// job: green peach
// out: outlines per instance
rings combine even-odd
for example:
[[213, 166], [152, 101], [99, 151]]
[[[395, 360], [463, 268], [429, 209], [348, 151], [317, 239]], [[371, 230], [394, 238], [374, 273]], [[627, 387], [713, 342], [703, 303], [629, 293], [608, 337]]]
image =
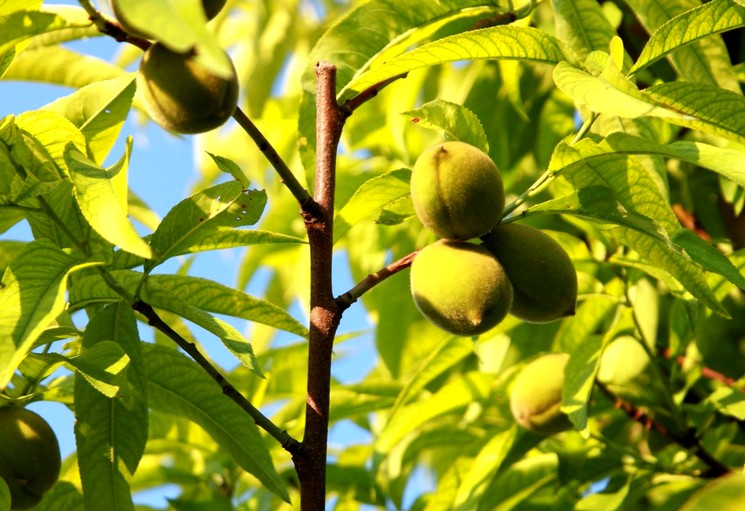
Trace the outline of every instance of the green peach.
[[513, 416], [518, 424], [530, 431], [541, 434], [554, 434], [570, 428], [571, 423], [566, 415], [560, 410], [562, 403], [562, 393], [565, 379], [564, 371], [570, 355], [558, 353], [553, 353], [538, 357], [522, 368], [513, 382], [510, 393], [510, 408]]
[[483, 245], [491, 251], [503, 266], [513, 286], [515, 295], [510, 313], [526, 322], [545, 323], [575, 314], [578, 284], [576, 272], [571, 259], [561, 246], [548, 235], [533, 227], [513, 223], [497, 225], [489, 234], [483, 237]]
[[37, 505], [44, 495], [56, 482], [60, 474], [61, 460], [59, 445], [55, 434], [47, 422], [37, 414], [27, 409], [14, 406], [6, 406], [0, 409], [0, 478], [4, 479], [10, 490], [11, 496], [11, 509], [28, 509]]
[[410, 277], [412, 294], [415, 304], [424, 316], [437, 326], [453, 334], [465, 336], [482, 334], [504, 320], [512, 301], [512, 287], [498, 261], [483, 247], [467, 242], [440, 240], [427, 246], [417, 254], [412, 264]]
[[141, 92], [146, 111], [153, 120], [166, 129], [183, 134], [201, 133], [218, 127], [227, 121], [236, 109], [239, 90], [239, 85], [234, 70], [231, 78], [224, 78], [213, 74], [198, 64], [191, 53], [184, 54], [173, 52], [160, 43], [156, 43], [148, 49], [143, 57], [137, 77], [137, 89]]
[[505, 197], [501, 175], [495, 164], [486, 153], [467, 143], [456, 141], [450, 141], [430, 147], [421, 154], [415, 163], [411, 179], [411, 193], [413, 205], [418, 217], [425, 226], [443, 239], [465, 240], [485, 235], [499, 220], [504, 208]]

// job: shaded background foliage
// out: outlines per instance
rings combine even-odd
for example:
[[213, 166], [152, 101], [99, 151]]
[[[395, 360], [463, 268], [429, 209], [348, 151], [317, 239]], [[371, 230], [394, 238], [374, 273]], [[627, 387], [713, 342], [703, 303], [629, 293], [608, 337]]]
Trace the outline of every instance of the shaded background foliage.
[[[305, 186], [312, 187], [315, 143], [314, 63], [322, 58], [338, 66], [339, 101], [352, 99], [368, 86], [404, 73], [347, 119], [338, 163], [335, 270], [352, 277], [337, 280], [335, 294], [435, 239], [415, 218], [408, 194], [409, 168], [423, 149], [446, 138], [465, 140], [486, 150], [502, 171], [512, 220], [544, 228], [569, 252], [578, 272], [580, 292], [577, 316], [550, 324], [529, 324], [510, 318], [477, 339], [452, 337], [426, 322], [412, 304], [406, 272], [396, 274], [364, 295], [337, 337], [334, 366], [353, 356], [350, 374], [333, 379], [330, 421], [354, 433], [353, 440], [331, 445], [327, 479], [330, 509], [490, 510], [495, 509], [707, 509], [706, 493], [693, 495], [725, 466], [736, 472], [743, 466], [744, 283], [745, 167], [742, 84], [744, 6], [735, 0], [573, 1], [322, 2], [231, 1], [205, 34], [173, 29], [171, 38], [228, 48], [242, 83], [241, 105]], [[129, 496], [174, 483], [179, 489], [169, 509], [297, 509], [297, 481], [288, 452], [254, 426], [158, 331], [153, 332], [90, 267], [101, 263], [129, 294], [136, 291], [150, 246], [173, 257], [154, 268], [141, 293], [181, 335], [206, 349], [239, 391], [291, 436], [301, 437], [305, 402], [309, 253], [298, 206], [257, 147], [235, 122], [192, 139], [197, 175], [179, 168], [163, 186], [189, 190], [156, 212], [138, 197], [153, 192], [113, 183], [108, 202], [123, 201], [139, 235], [128, 234], [120, 214], [114, 240], [104, 237], [111, 220], [85, 199], [84, 171], [120, 163], [133, 184], [146, 163], [135, 163], [146, 120], [130, 82], [142, 50], [120, 43], [110, 63], [76, 40], [108, 44], [80, 8], [44, 6], [55, 14], [37, 12], [42, 2], [13, 0], [0, 7], [0, 66], [4, 80], [51, 82], [81, 93], [26, 115], [3, 100], [2, 148], [1, 262], [6, 269], [0, 300], [0, 383], [2, 399], [58, 401], [76, 411], [78, 448], [66, 461], [62, 479], [39, 509], [133, 509]], [[544, 439], [519, 429], [508, 410], [509, 385], [521, 366], [545, 351], [570, 353], [563, 403], [576, 429]], [[618, 337], [633, 336], [653, 358], [651, 384], [621, 397], [593, 384], [602, 351]], [[75, 231], [67, 234], [21, 195], [13, 182], [18, 166], [54, 186], [35, 190]], [[39, 277], [39, 267], [58, 297], [36, 295], [39, 314], [22, 307], [8, 283]], [[234, 162], [251, 183], [252, 206], [232, 220], [243, 194], [211, 154]], [[112, 462], [95, 457], [102, 444], [85, 443], [84, 426], [128, 433], [110, 440], [118, 456]], [[743, 480], [728, 478], [708, 494], [733, 494], [732, 503], [741, 502]], [[212, 223], [190, 236], [191, 210], [202, 207]], [[12, 241], [9, 227], [28, 223], [34, 243]], [[227, 278], [213, 249], [235, 250]], [[101, 370], [126, 355], [127, 373], [111, 374]], [[99, 405], [122, 408], [107, 425]], [[32, 134], [22, 145], [14, 138], [13, 123]], [[85, 253], [67, 238], [82, 235], [93, 251]], [[46, 150], [55, 163], [33, 165]], [[90, 351], [89, 366], [75, 360]], [[642, 354], [624, 364], [644, 363]]]

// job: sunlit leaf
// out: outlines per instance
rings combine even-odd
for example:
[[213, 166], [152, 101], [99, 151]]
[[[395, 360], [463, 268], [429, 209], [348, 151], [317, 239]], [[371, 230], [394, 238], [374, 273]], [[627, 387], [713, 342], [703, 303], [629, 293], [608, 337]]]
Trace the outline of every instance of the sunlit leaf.
[[588, 405], [590, 400], [596, 374], [599, 366], [602, 342], [602, 336], [590, 336], [573, 351], [565, 368], [565, 380], [562, 393], [562, 411], [567, 414], [574, 425], [585, 437], [590, 436], [587, 424], [588, 414]]
[[489, 144], [483, 126], [476, 114], [464, 106], [443, 100], [437, 99], [423, 105], [419, 108], [401, 113], [410, 118], [412, 122], [424, 128], [444, 131], [449, 139], [462, 141], [479, 148], [487, 154], [489, 150]]
[[144, 357], [148, 381], [148, 399], [152, 408], [187, 418], [203, 427], [223, 449], [230, 453], [241, 467], [259, 479], [263, 485], [286, 501], [289, 499], [284, 483], [276, 471], [264, 441], [251, 417], [222, 392], [222, 388], [195, 363], [177, 351], [155, 345], [144, 345]]
[[654, 32], [630, 72], [635, 73], [660, 59], [676, 49], [710, 35], [740, 27], [745, 25], [745, 10], [741, 5], [736, 5], [730, 0], [714, 0], [710, 2], [690, 10], [671, 19]]
[[70, 145], [65, 155], [74, 185], [75, 196], [80, 210], [95, 231], [102, 237], [111, 243], [133, 254], [149, 259], [154, 256], [151, 246], [141, 237], [128, 217], [127, 200], [127, 167], [131, 146], [128, 146], [126, 155], [116, 164], [109, 169], [104, 169], [89, 159], [75, 147]]
[[745, 475], [736, 472], [730, 474], [715, 480], [709, 483], [700, 490], [695, 493], [680, 509], [682, 511], [709, 511], [715, 509], [719, 511], [737, 511], [741, 508], [743, 500], [745, 497]]
[[68, 275], [76, 270], [90, 266], [94, 263], [81, 263], [46, 240], [38, 240], [28, 244], [5, 270], [0, 288], [0, 361], [0, 388], [4, 387], [10, 379], [17, 366], [33, 346], [36, 339], [52, 320], [64, 310]]

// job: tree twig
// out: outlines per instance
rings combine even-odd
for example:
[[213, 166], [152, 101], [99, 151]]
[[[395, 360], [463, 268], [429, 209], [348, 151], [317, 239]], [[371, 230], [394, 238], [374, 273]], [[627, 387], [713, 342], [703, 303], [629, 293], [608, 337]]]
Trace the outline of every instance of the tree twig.
[[374, 273], [370, 274], [351, 289], [339, 296], [336, 301], [341, 310], [345, 310], [365, 293], [381, 282], [411, 265], [418, 251], [415, 251], [386, 266], [382, 269]]
[[374, 84], [361, 92], [354, 97], [346, 101], [341, 107], [347, 116], [351, 114], [364, 103], [374, 98], [385, 87], [393, 82], [406, 77], [408, 73], [403, 73]]
[[647, 429], [654, 429], [663, 435], [671, 439], [685, 449], [690, 451], [700, 460], [709, 467], [701, 476], [715, 478], [728, 473], [732, 470], [725, 465], [706, 450], [697, 436], [695, 430], [691, 430], [684, 434], [680, 434], [666, 427], [656, 420], [648, 413], [636, 407], [631, 403], [616, 396], [606, 385], [596, 381], [596, 384], [601, 391], [614, 402], [616, 407], [624, 411], [629, 418], [641, 424]]
[[165, 334], [190, 356], [221, 388], [224, 394], [250, 415], [256, 424], [274, 438], [289, 452], [293, 455], [299, 449], [300, 443], [286, 432], [278, 427], [268, 418], [264, 415], [245, 398], [199, 350], [195, 344], [185, 339], [168, 325], [149, 304], [141, 300], [135, 300], [132, 305], [133, 309], [140, 313], [147, 318], [149, 325]]

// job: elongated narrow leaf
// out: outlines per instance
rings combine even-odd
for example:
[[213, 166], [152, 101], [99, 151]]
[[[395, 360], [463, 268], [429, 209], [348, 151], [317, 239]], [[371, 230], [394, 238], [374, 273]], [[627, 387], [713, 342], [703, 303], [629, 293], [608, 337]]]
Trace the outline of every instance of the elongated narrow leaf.
[[644, 90], [643, 94], [658, 104], [679, 112], [681, 116], [667, 117], [669, 122], [725, 137], [745, 144], [745, 97], [739, 94], [706, 84], [697, 84], [686, 82], [669, 82], [652, 86]]
[[28, 244], [5, 270], [0, 288], [0, 388], [4, 388], [9, 381], [18, 365], [30, 350], [40, 334], [64, 309], [68, 275], [75, 270], [90, 266], [94, 263], [81, 263], [46, 240], [38, 240]]
[[88, 143], [89, 154], [95, 162], [102, 163], [107, 156], [118, 136], [122, 126], [127, 117], [135, 91], [135, 85], [134, 74], [128, 74], [116, 79], [102, 81], [81, 88], [71, 95], [58, 99], [43, 108], [47, 110], [54, 111], [68, 119], [82, 132]]
[[58, 356], [74, 367], [83, 378], [100, 393], [109, 398], [113, 398], [122, 393], [128, 393], [129, 389], [126, 382], [127, 372], [130, 360], [128, 356], [117, 343], [111, 340], [102, 340], [79, 354], [68, 358]]
[[[148, 415], [145, 374], [136, 322], [132, 309], [126, 303], [120, 302], [106, 307], [94, 315], [87, 326], [83, 339], [83, 354], [102, 346], [114, 344], [131, 358], [132, 366], [127, 373], [127, 395], [116, 399], [104, 396], [85, 378], [75, 377], [75, 434], [83, 493], [88, 509], [103, 507], [114, 510], [134, 510], [131, 493], [127, 480], [135, 471], [143, 454], [148, 434]], [[128, 473], [120, 472], [125, 466]]]
[[[715, 37], [706, 37], [676, 50], [668, 55], [672, 64], [683, 80], [699, 83], [706, 83], [734, 91], [739, 92], [740, 88], [736, 74], [733, 68], [725, 45], [721, 38]], [[639, 21], [650, 34], [654, 33], [658, 28], [672, 18], [700, 5], [700, 0], [625, 0], [632, 10]]]
[[[34, 151], [33, 159], [38, 159], [41, 166], [50, 164], [46, 160], [50, 156], [56, 168], [60, 170], [64, 176], [69, 176], [69, 169], [65, 155], [68, 145], [72, 145], [79, 151], [85, 154], [86, 150], [86, 143], [85, 138], [81, 131], [67, 119], [54, 112], [38, 110], [23, 113], [15, 117], [15, 122], [18, 127], [32, 136], [33, 140], [29, 141], [29, 148]], [[15, 144], [13, 150], [14, 156], [18, 153]], [[31, 148], [31, 141], [39, 145]]]
[[149, 244], [143, 240], [128, 217], [127, 208], [127, 163], [131, 144], [129, 144], [125, 156], [118, 163], [107, 170], [92, 161], [72, 145], [68, 146], [65, 157], [71, 172], [71, 178], [74, 185], [75, 197], [81, 212], [91, 226], [101, 237], [125, 250], [141, 257], [151, 259], [154, 255]]
[[576, 103], [586, 106], [594, 112], [628, 118], [636, 118], [646, 116], [653, 116], [673, 120], [684, 115], [661, 106], [655, 101], [643, 95], [632, 82], [624, 78], [618, 73], [614, 76], [596, 76], [562, 61], [554, 70], [553, 76], [557, 87], [571, 97]]
[[676, 49], [713, 34], [740, 27], [745, 25], [745, 8], [729, 0], [712, 0], [712, 1], [677, 16], [660, 27], [652, 36], [645, 46], [630, 72], [635, 73], [660, 59]]
[[697, 492], [680, 507], [680, 511], [709, 511], [715, 509], [719, 511], [739, 511], [745, 498], [745, 475], [735, 471], [723, 477], [721, 477], [707, 484]]
[[444, 386], [434, 395], [424, 400], [412, 403], [399, 411], [385, 426], [376, 439], [376, 448], [384, 452], [391, 448], [407, 435], [429, 420], [446, 413], [456, 413], [475, 401], [480, 401], [488, 395], [489, 377], [482, 373], [470, 372]]
[[552, 2], [556, 26], [559, 38], [567, 43], [577, 54], [580, 59], [584, 59], [590, 52], [598, 50], [608, 51], [610, 41], [615, 34], [615, 30], [610, 24], [598, 2], [594, 0], [553, 0]]
[[261, 481], [265, 487], [283, 499], [289, 501], [284, 483], [274, 468], [269, 452], [254, 422], [248, 414], [224, 394], [220, 386], [207, 375], [205, 371], [178, 351], [155, 345], [144, 345], [144, 357], [148, 379], [148, 401], [154, 409], [187, 418], [198, 424], [213, 437], [218, 444], [232, 455], [238, 464]]
[[[98, 81], [118, 78], [127, 72], [120, 68], [102, 59], [88, 55], [84, 55], [65, 47], [59, 46], [42, 46], [25, 50], [15, 57], [2, 77], [7, 80], [17, 80], [49, 83], [77, 89]], [[44, 61], [44, 66], [38, 63]]]
[[398, 169], [370, 179], [361, 185], [354, 194], [341, 209], [334, 220], [334, 237], [335, 241], [339, 240], [348, 230], [362, 220], [379, 214], [383, 209], [401, 199], [410, 195], [410, 187], [409, 183], [411, 174], [410, 169]]
[[556, 64], [560, 62], [574, 59], [571, 51], [557, 39], [543, 31], [529, 27], [521, 27], [508, 25], [476, 30], [450, 36], [422, 46], [371, 68], [354, 79], [339, 93], [343, 99], [353, 96], [375, 84], [423, 67], [439, 65], [461, 60], [494, 59], [521, 60], [549, 64]]
[[230, 181], [212, 187], [197, 193], [183, 200], [170, 210], [151, 237], [150, 245], [161, 255], [153, 262], [153, 266], [173, 256], [194, 251], [195, 247], [219, 245], [219, 239], [232, 237], [230, 228], [254, 224], [260, 217], [266, 204], [266, 195], [265, 191], [247, 190], [237, 181]]
[[589, 336], [572, 353], [565, 369], [565, 380], [562, 392], [562, 411], [566, 413], [574, 425], [586, 438], [590, 434], [587, 426], [588, 410], [588, 405], [594, 385], [595, 376], [600, 362], [602, 336]]
[[419, 108], [401, 113], [410, 118], [413, 123], [425, 128], [444, 131], [450, 139], [462, 141], [477, 147], [486, 153], [489, 153], [489, 143], [482, 124], [476, 114], [464, 106], [440, 99], [436, 99], [423, 105]]
[[704, 268], [709, 271], [720, 274], [745, 291], [745, 278], [728, 258], [713, 246], [700, 238], [697, 234], [687, 229], [682, 229], [672, 235], [672, 241], [694, 260]]
[[[150, 275], [142, 288], [141, 298], [154, 307], [170, 310], [175, 307], [170, 305], [172, 301], [178, 299], [180, 303], [187, 303], [196, 308], [213, 313], [227, 315], [261, 323], [305, 337], [307, 333], [307, 329], [283, 309], [266, 301], [252, 296], [240, 290], [229, 287], [207, 279], [181, 275]], [[82, 278], [71, 291], [70, 302], [73, 307], [77, 308], [100, 301], [111, 301], [119, 297], [97, 276]], [[112, 272], [113, 277], [127, 290], [134, 293], [143, 277], [141, 273], [124, 270]]]

